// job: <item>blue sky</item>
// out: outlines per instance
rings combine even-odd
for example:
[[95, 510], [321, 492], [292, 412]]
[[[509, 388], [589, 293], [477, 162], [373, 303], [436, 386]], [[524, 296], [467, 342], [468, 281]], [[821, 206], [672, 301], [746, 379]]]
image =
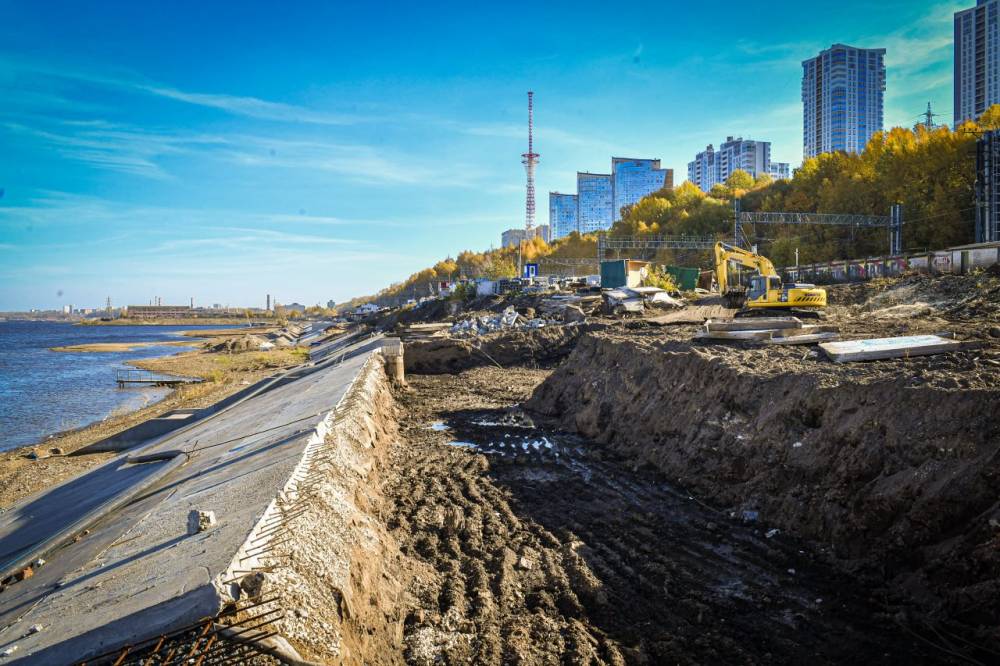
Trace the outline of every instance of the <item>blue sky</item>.
[[611, 155], [661, 158], [680, 183], [695, 152], [730, 135], [772, 141], [773, 160], [801, 162], [800, 61], [837, 42], [887, 49], [886, 126], [914, 124], [928, 101], [949, 121], [952, 89], [951, 15], [974, 2], [797, 2], [685, 4], [658, 2], [491, 3], [57, 2], [0, 2], [0, 310], [102, 305], [108, 295], [116, 305], [147, 302], [156, 295], [169, 303], [263, 305], [265, 294], [310, 304], [372, 292], [450, 254], [497, 245], [501, 230], [523, 224], [526, 90], [536, 91], [539, 221], [547, 221], [547, 191], [574, 191], [576, 170], [608, 171]]

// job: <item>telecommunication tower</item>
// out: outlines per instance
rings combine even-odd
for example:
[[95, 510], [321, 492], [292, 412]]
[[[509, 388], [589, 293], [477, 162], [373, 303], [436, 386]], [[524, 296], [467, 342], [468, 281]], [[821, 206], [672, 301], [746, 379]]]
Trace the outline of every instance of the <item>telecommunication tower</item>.
[[525, 166], [527, 179], [526, 186], [526, 218], [525, 223], [526, 235], [530, 236], [535, 224], [535, 185], [534, 180], [535, 168], [538, 162], [539, 154], [535, 153], [533, 147], [533, 91], [528, 91], [528, 151], [522, 155], [522, 162]]

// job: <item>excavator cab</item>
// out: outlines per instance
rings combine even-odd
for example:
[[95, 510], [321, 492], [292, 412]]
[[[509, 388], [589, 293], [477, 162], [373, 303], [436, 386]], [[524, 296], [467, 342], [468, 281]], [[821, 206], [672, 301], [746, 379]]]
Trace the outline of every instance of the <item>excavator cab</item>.
[[[763, 300], [772, 301], [771, 292], [776, 292], [780, 293], [782, 289], [781, 277], [756, 275], [751, 277], [749, 287], [747, 291], [746, 298], [748, 302]], [[780, 297], [775, 296], [776, 299]]]

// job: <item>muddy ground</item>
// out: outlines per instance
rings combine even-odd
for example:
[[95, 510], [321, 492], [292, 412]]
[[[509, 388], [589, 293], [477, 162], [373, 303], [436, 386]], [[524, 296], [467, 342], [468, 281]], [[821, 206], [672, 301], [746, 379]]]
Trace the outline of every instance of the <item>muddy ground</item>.
[[409, 609], [404, 630], [405, 660], [411, 664], [458, 663], [686, 664], [809, 663], [940, 663], [948, 659], [897, 624], [894, 610], [827, 564], [807, 546], [781, 533], [703, 504], [653, 469], [617, 455], [613, 450], [566, 432], [540, 429], [517, 406], [550, 374], [548, 369], [482, 367], [455, 375], [409, 376], [411, 391], [399, 393], [401, 442], [390, 454], [384, 515], [409, 567]]

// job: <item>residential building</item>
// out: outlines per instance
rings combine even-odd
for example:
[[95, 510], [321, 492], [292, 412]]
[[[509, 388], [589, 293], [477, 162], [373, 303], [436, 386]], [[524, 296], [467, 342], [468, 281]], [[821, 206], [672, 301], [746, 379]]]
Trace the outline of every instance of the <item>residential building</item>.
[[549, 192], [549, 223], [553, 239], [562, 238], [577, 230], [577, 216], [578, 198], [576, 194], [565, 194], [557, 192]]
[[577, 183], [578, 209], [577, 217], [579, 233], [591, 233], [609, 229], [613, 223], [613, 188], [611, 174], [598, 174], [586, 172], [577, 172]]
[[510, 247], [517, 247], [521, 242], [530, 238], [540, 237], [547, 242], [551, 242], [550, 225], [538, 225], [529, 232], [522, 228], [512, 228], [501, 233], [501, 246], [505, 248]]
[[501, 233], [501, 244], [503, 248], [514, 247], [518, 247], [520, 243], [527, 238], [527, 231], [523, 228], [512, 228]]
[[884, 48], [866, 49], [840, 44], [835, 44], [815, 57], [802, 61], [803, 75], [801, 93], [803, 105], [803, 151], [806, 158], [814, 157], [822, 153], [838, 151], [860, 154], [873, 134], [883, 129], [883, 105], [885, 86]]
[[660, 159], [628, 158], [612, 157], [613, 222], [620, 221], [622, 209], [639, 201], [644, 197], [665, 187], [673, 188], [673, 169], [661, 169]]
[[713, 144], [709, 144], [704, 151], [698, 153], [693, 161], [688, 163], [688, 180], [704, 191], [708, 191], [718, 180], [715, 170], [715, 152]]
[[791, 177], [791, 169], [789, 163], [771, 162], [768, 172], [771, 177], [775, 180], [790, 179]]
[[977, 204], [975, 226], [975, 239], [977, 243], [1000, 241], [1000, 130], [985, 132], [977, 141], [977, 154], [976, 165], [977, 169], [976, 190]]
[[1000, 0], [977, 0], [977, 6], [954, 13], [954, 122], [956, 127], [966, 120], [975, 120], [992, 105], [1000, 102], [1000, 35], [998, 31], [998, 14], [1000, 10]]
[[715, 150], [711, 144], [707, 146], [705, 151], [698, 153], [693, 161], [688, 164], [688, 179], [707, 193], [715, 184], [724, 183], [735, 170], [743, 170], [755, 178], [761, 174], [768, 174], [775, 178], [788, 178], [790, 168], [788, 163], [772, 163], [770, 156], [771, 144], [767, 141], [745, 140], [741, 137], [730, 136]]

